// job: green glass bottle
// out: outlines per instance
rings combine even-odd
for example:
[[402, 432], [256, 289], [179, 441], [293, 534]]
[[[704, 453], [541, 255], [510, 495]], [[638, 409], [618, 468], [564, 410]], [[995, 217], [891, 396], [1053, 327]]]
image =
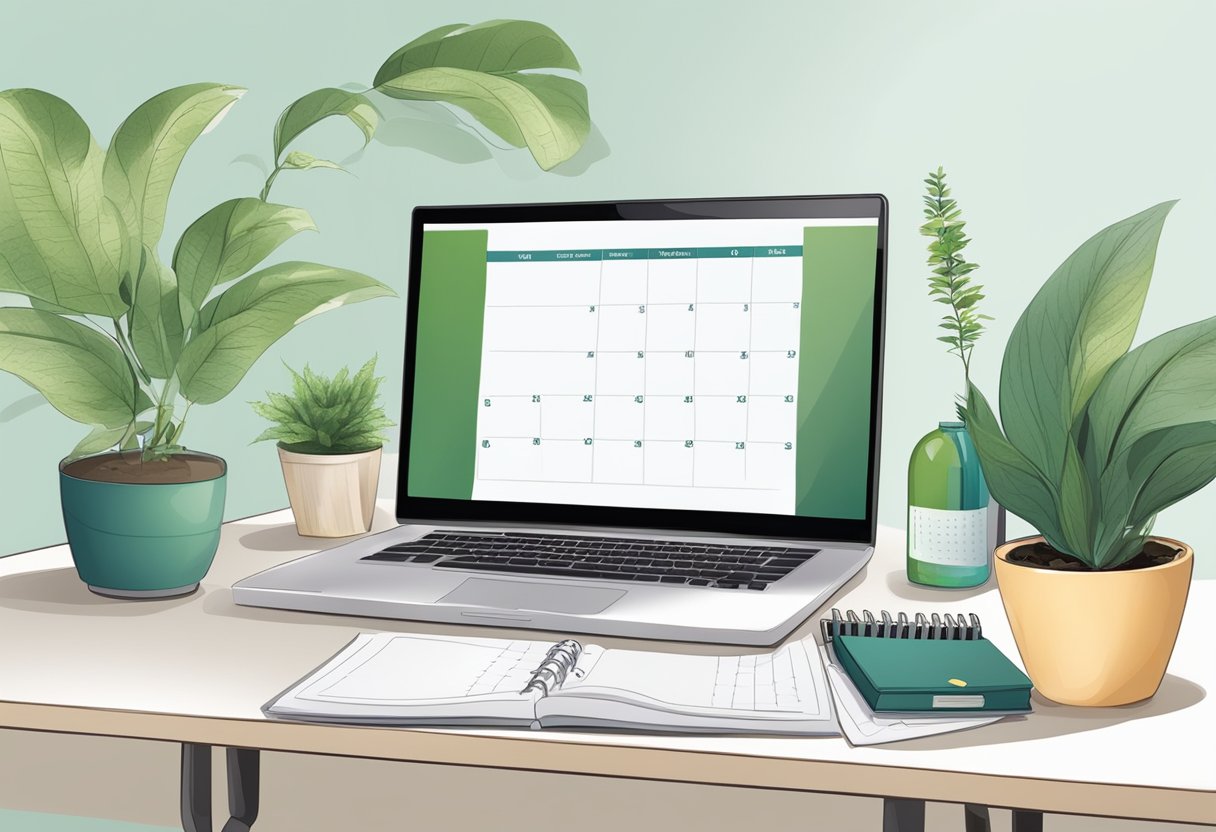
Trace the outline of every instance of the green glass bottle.
[[922, 438], [913, 451], [909, 464], [908, 489], [907, 574], [910, 581], [930, 586], [959, 588], [981, 585], [989, 578], [988, 508], [990, 498], [974, 445], [962, 422], [941, 422], [938, 428]]

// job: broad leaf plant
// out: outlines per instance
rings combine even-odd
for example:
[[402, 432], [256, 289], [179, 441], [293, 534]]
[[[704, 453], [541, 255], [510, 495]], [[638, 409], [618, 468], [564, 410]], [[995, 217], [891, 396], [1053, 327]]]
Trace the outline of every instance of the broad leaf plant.
[[[329, 309], [396, 293], [367, 275], [332, 266], [294, 260], [258, 267], [298, 232], [317, 229], [306, 210], [269, 201], [272, 184], [282, 171], [339, 167], [291, 146], [309, 128], [332, 115], [347, 118], [370, 142], [380, 117], [368, 94], [330, 88], [310, 92], [287, 107], [273, 129], [274, 168], [258, 197], [235, 197], [207, 211], [184, 230], [166, 258], [162, 243], [170, 190], [188, 148], [235, 104], [245, 90], [225, 84], [197, 83], [170, 89], [141, 104], [116, 130], [107, 149], [101, 148], [78, 113], [61, 98], [35, 89], [0, 91], [0, 292], [28, 298], [28, 306], [0, 307], [0, 367], [35, 387], [58, 411], [92, 429], [70, 454], [73, 458], [114, 448], [142, 448], [146, 461], [180, 452], [186, 417], [193, 406], [215, 403], [231, 392], [262, 353], [299, 323]], [[462, 109], [507, 143], [529, 149], [540, 168], [547, 170], [576, 153], [590, 129], [586, 90], [580, 82], [542, 69], [579, 70], [571, 49], [548, 27], [524, 20], [440, 27], [407, 44], [384, 61], [370, 89], [395, 98], [441, 102]]]
[[1112, 225], [1093, 236], [1064, 261], [1035, 296], [1014, 327], [1004, 355], [999, 387], [1000, 426], [987, 399], [973, 383], [969, 389], [968, 424], [991, 492], [1001, 505], [1034, 525], [1052, 547], [1097, 571], [1119, 567], [1141, 553], [1157, 513], [1211, 483], [1216, 474], [1216, 316], [1176, 329], [1131, 349], [1151, 279], [1159, 237], [1173, 202], [1165, 202]]

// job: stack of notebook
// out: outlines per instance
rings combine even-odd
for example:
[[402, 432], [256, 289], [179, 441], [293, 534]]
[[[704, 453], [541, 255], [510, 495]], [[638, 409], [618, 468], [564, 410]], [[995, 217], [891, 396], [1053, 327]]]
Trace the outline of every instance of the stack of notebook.
[[843, 733], [854, 745], [875, 744], [931, 735], [988, 724], [1009, 715], [1029, 713], [1031, 682], [983, 633], [978, 617], [931, 616], [881, 613], [878, 617], [867, 611], [861, 613], [832, 611], [832, 616], [821, 621], [825, 661]]

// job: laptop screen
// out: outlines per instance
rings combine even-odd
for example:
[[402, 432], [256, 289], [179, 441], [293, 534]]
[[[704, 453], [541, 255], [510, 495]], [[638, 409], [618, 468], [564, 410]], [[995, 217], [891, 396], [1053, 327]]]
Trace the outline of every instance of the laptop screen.
[[[481, 507], [486, 520], [566, 521], [838, 537], [872, 523], [878, 332], [885, 216], [880, 198], [841, 200], [783, 200], [769, 211], [764, 200], [699, 203], [648, 204], [616, 205], [615, 217], [568, 210], [558, 219], [533, 207], [482, 209], [417, 209], [415, 227], [402, 474], [407, 515], [478, 518], [479, 511], [433, 514], [460, 502]], [[819, 535], [799, 518], [835, 521], [836, 535]]]

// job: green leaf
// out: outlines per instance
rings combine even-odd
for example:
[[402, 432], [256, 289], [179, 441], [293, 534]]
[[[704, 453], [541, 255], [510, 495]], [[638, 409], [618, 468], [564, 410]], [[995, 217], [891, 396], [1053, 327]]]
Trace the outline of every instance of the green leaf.
[[325, 88], [311, 92], [289, 105], [280, 116], [275, 126], [274, 137], [275, 161], [279, 159], [290, 142], [310, 127], [327, 118], [334, 116], [346, 117], [363, 133], [365, 146], [373, 138], [379, 122], [379, 113], [364, 95], [335, 88]]
[[1088, 403], [1086, 413], [1092, 432], [1095, 459], [1104, 467], [1149, 433], [1168, 427], [1189, 423], [1216, 420], [1216, 316], [1163, 334], [1130, 351], [1113, 364]]
[[199, 315], [200, 331], [189, 340], [177, 365], [182, 395], [191, 402], [209, 403], [220, 400], [232, 390], [260, 355], [272, 344], [304, 320], [333, 308], [378, 297], [396, 296], [392, 290], [378, 281], [359, 273], [311, 263], [287, 262], [264, 269], [239, 281], [204, 306]]
[[548, 170], [577, 153], [591, 130], [586, 88], [576, 80], [531, 70], [550, 68], [579, 70], [579, 63], [567, 45], [548, 27], [530, 21], [491, 21], [480, 25], [434, 30], [397, 51], [379, 68], [373, 86], [389, 96], [402, 99], [443, 101], [466, 110], [485, 127], [515, 147], [527, 146], [541, 169]]
[[103, 192], [103, 157], [86, 124], [64, 100], [37, 90], [18, 89], [0, 92], [0, 254], [0, 291], [22, 294], [79, 313], [119, 317], [128, 308], [119, 295], [127, 244], [124, 226], [116, 208]]
[[268, 203], [256, 198], [238, 198], [220, 204], [206, 213], [188, 227], [181, 237], [173, 256], [173, 267], [179, 286], [183, 319], [189, 322], [214, 288], [244, 274], [263, 260], [285, 241], [301, 231], [317, 229], [307, 212], [301, 209]]
[[143, 369], [154, 378], [167, 379], [172, 375], [182, 348], [184, 330], [180, 308], [178, 284], [172, 271], [150, 250], [145, 250], [143, 270], [136, 282], [135, 296], [130, 318], [130, 330], [132, 345]]
[[1067, 547], [1057, 511], [1057, 495], [1051, 483], [1018, 448], [1011, 444], [1002, 432], [987, 400], [975, 385], [970, 385], [967, 407], [967, 427], [977, 450], [986, 482], [992, 495], [1000, 505], [1028, 522], [1047, 538], [1048, 542], [1061, 551], [1066, 551]]
[[97, 426], [85, 437], [81, 440], [69, 454], [67, 458], [71, 460], [99, 453], [113, 448], [123, 441], [131, 425], [125, 425], [112, 428], [101, 426]]
[[310, 154], [299, 151], [293, 151], [286, 156], [282, 164], [283, 169], [304, 170], [318, 168], [325, 168], [346, 171], [341, 165], [330, 161], [316, 158]]
[[1108, 369], [1131, 346], [1151, 277], [1158, 239], [1166, 216], [1174, 203], [1167, 201], [1098, 232], [1066, 259], [1038, 292], [1013, 328], [1004, 356], [1000, 385], [1000, 407], [1005, 430], [1011, 442], [1023, 451], [1041, 471], [1061, 473], [1072, 426]]
[[[1208, 441], [1181, 447], [1165, 458], [1145, 481], [1130, 514], [1131, 522], [1138, 525], [1149, 520], [1162, 510], [1206, 486], [1216, 478], [1216, 437], [1210, 429]], [[1216, 423], [1210, 423], [1210, 428], [1216, 428]]]
[[104, 175], [106, 193], [116, 202], [127, 219], [129, 233], [154, 251], [162, 233], [170, 189], [186, 152], [195, 140], [217, 122], [245, 91], [240, 87], [208, 83], [199, 83], [174, 88], [158, 94], [139, 106], [117, 129], [106, 155]]
[[1198, 479], [1186, 479], [1190, 475], [1178, 465], [1191, 464], [1192, 454], [1206, 452], [1212, 455], [1207, 466], [1216, 466], [1216, 453], [1211, 453], [1216, 441], [1216, 421], [1206, 421], [1164, 428], [1147, 434], [1115, 458], [1102, 474], [1100, 481], [1100, 512], [1095, 549], [1097, 556], [1107, 562], [1112, 562], [1109, 553], [1116, 550], [1129, 529], [1142, 525], [1158, 512], [1191, 493], [1175, 490], [1188, 481], [1193, 485], [1192, 491], [1202, 487], [1208, 481], [1197, 471], [1192, 472]]
[[388, 80], [421, 69], [440, 66], [465, 68], [487, 73], [500, 73], [549, 68], [580, 70], [580, 66], [572, 51], [552, 29], [539, 23], [520, 20], [491, 20], [476, 25], [452, 24], [428, 32], [404, 46], [387, 59], [377, 72], [374, 85], [379, 86]]
[[1058, 514], [1061, 528], [1067, 548], [1061, 550], [1076, 557], [1089, 564], [1095, 564], [1093, 551], [1094, 539], [1094, 486], [1088, 476], [1074, 443], [1070, 440], [1066, 445], [1064, 466], [1059, 487]]
[[17, 376], [43, 394], [52, 406], [75, 421], [112, 428], [128, 424], [152, 404], [138, 387], [130, 366], [116, 343], [101, 333], [81, 323], [39, 310], [19, 308], [0, 308], [0, 368]]

